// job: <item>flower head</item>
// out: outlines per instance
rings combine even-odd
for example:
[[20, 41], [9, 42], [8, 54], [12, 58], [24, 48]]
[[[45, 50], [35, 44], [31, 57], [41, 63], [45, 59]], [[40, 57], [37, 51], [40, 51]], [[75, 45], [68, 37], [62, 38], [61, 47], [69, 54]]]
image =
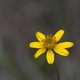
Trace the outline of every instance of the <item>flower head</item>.
[[[53, 37], [51, 34], [49, 34], [46, 36], [42, 33], [40, 32], [36, 32], [36, 38], [39, 40], [36, 42], [32, 42], [28, 45], [32, 48], [38, 48], [39, 50], [38, 49], [34, 56], [36, 58], [40, 56], [40, 55], [44, 53], [45, 51], [46, 53], [46, 58], [48, 63], [51, 64], [54, 62], [54, 58], [55, 58], [54, 52], [55, 52], [60, 55], [63, 56], [68, 56], [69, 54], [68, 50], [65, 48], [69, 48], [73, 46], [75, 44], [73, 42], [69, 42], [68, 40], [68, 42], [64, 42], [58, 43], [59, 39], [60, 40], [64, 33], [64, 30], [63, 29], [59, 30]], [[48, 52], [46, 52], [46, 51], [47, 51]]]

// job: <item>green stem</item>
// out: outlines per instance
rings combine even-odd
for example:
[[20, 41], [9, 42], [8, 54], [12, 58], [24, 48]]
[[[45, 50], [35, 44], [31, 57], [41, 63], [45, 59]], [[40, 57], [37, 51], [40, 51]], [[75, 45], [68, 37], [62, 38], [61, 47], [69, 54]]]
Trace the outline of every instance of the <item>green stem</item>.
[[56, 71], [58, 78], [58, 80], [62, 80], [60, 78], [60, 75], [59, 70], [55, 59], [54, 63]]

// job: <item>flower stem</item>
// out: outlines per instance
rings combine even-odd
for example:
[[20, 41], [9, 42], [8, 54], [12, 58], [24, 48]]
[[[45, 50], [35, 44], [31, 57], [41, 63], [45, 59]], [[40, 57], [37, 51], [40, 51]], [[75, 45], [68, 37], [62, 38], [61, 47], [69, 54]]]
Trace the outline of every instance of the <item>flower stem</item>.
[[60, 75], [59, 70], [55, 59], [54, 63], [56, 71], [58, 78], [58, 80], [62, 80], [60, 78]]

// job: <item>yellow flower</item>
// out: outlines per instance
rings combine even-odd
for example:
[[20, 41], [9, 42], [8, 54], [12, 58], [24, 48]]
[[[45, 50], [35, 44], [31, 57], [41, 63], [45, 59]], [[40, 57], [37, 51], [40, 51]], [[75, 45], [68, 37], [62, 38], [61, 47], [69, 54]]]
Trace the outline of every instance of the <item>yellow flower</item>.
[[69, 54], [68, 50], [65, 49], [68, 48], [69, 48], [73, 46], [75, 44], [72, 42], [64, 42], [58, 43], [59, 39], [60, 40], [64, 33], [64, 30], [62, 29], [60, 30], [53, 36], [50, 34], [46, 36], [42, 33], [40, 32], [36, 32], [36, 37], [38, 40], [38, 42], [32, 42], [28, 45], [32, 48], [39, 48], [39, 51], [38, 49], [34, 56], [36, 59], [38, 57], [46, 51], [47, 51], [46, 54], [46, 58], [48, 63], [51, 64], [54, 62], [54, 58], [55, 58], [54, 52], [55, 52], [60, 55], [63, 56], [68, 56]]

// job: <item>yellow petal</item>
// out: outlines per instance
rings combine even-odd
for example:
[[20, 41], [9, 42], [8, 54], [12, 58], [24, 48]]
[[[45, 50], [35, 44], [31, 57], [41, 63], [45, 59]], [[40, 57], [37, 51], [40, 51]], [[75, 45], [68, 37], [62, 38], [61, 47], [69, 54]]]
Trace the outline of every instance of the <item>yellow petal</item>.
[[68, 56], [69, 54], [69, 53], [66, 49], [58, 47], [54, 47], [54, 51], [58, 54], [62, 56]]
[[60, 40], [64, 33], [64, 30], [62, 29], [60, 30], [52, 37], [55, 38], [56, 42], [58, 42]]
[[38, 57], [46, 51], [46, 50], [47, 49], [43, 48], [38, 50], [37, 51], [34, 56], [36, 59]]
[[37, 32], [36, 34], [36, 38], [41, 42], [45, 39], [45, 35], [40, 32]]
[[72, 42], [61, 42], [63, 43], [59, 43], [55, 45], [59, 47], [62, 48], [60, 47], [65, 48], [69, 48], [73, 46], [75, 44]]
[[39, 42], [32, 42], [28, 45], [32, 48], [43, 48], [43, 44]]
[[51, 64], [54, 62], [54, 54], [52, 50], [48, 50], [46, 55], [47, 61], [50, 65]]

